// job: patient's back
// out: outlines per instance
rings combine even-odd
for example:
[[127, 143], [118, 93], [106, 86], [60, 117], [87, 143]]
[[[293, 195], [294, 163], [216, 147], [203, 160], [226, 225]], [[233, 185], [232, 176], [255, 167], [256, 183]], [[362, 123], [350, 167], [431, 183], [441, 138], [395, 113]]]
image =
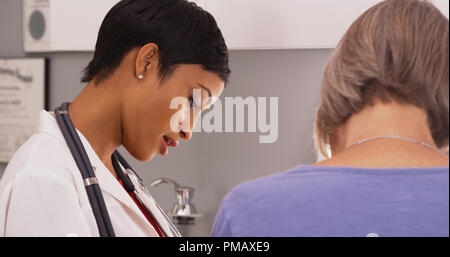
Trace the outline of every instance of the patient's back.
[[383, 237], [394, 236], [449, 236], [449, 167], [433, 168], [412, 168], [380, 169], [319, 166], [298, 166], [293, 170], [253, 180], [240, 185], [227, 195], [223, 200], [212, 231], [212, 236], [379, 236]]

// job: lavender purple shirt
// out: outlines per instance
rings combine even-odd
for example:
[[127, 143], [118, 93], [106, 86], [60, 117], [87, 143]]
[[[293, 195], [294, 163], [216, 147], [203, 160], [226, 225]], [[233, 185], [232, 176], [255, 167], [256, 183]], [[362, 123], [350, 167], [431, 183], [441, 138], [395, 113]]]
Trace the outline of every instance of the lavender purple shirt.
[[257, 179], [239, 185], [223, 199], [210, 235], [217, 237], [285, 236], [289, 237], [316, 236], [348, 236], [353, 237], [378, 236], [382, 237], [399, 236], [449, 236], [449, 167], [431, 168], [375, 169], [332, 167], [298, 166], [293, 170]]

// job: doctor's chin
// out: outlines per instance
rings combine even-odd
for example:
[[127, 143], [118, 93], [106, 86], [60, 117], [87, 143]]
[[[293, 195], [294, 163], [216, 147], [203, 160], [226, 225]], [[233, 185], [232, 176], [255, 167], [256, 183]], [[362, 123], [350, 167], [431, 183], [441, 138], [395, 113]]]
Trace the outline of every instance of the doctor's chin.
[[307, 238], [327, 237], [331, 243], [339, 237], [357, 238], [368, 243], [375, 237], [449, 237], [449, 2], [442, 0], [176, 0], [2, 0], [0, 9], [0, 32], [0, 237], [112, 237], [177, 238], [172, 240], [153, 239], [148, 242], [174, 256], [279, 256], [281, 250], [294, 251]]

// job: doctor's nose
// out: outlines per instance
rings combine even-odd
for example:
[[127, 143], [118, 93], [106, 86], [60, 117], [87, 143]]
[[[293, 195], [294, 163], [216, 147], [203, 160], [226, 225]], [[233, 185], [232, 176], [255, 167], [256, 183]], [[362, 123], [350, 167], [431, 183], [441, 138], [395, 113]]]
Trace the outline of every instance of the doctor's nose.
[[192, 132], [185, 131], [181, 130], [180, 133], [180, 138], [185, 139], [183, 140], [189, 141], [192, 137]]
[[180, 138], [181, 138], [187, 141], [191, 140], [192, 136], [193, 130], [197, 121], [199, 117], [199, 113], [190, 113], [186, 115], [181, 117], [181, 119], [179, 121], [179, 128], [181, 129], [179, 133], [180, 133]]

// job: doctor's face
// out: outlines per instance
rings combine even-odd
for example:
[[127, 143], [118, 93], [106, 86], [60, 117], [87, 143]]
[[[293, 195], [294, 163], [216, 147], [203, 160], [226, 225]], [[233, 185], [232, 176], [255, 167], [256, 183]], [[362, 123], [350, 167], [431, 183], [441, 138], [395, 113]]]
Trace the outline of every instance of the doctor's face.
[[[122, 122], [123, 134], [123, 145], [135, 158], [141, 161], [150, 161], [155, 155], [160, 154], [164, 156], [168, 154], [168, 147], [177, 147], [181, 140], [190, 140], [192, 136], [192, 130], [201, 112], [209, 108], [213, 103], [210, 98], [216, 99], [220, 97], [224, 88], [224, 82], [214, 73], [204, 70], [198, 65], [179, 65], [168, 79], [161, 83], [156, 73], [147, 73], [143, 79], [128, 89], [124, 98], [124, 105]], [[174, 104], [185, 98], [185, 105]], [[173, 129], [176, 124], [181, 129]]]

